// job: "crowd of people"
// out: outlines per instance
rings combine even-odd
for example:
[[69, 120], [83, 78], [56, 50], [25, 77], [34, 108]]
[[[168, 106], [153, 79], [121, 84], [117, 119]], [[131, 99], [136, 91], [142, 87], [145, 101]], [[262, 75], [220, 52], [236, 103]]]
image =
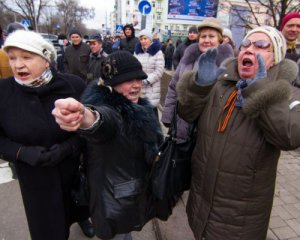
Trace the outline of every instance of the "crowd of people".
[[[186, 40], [175, 45], [170, 38], [165, 45], [151, 30], [143, 29], [137, 35], [132, 24], [125, 25], [121, 34], [111, 39], [105, 39], [99, 34], [94, 34], [84, 40], [82, 33], [76, 28], [72, 28], [67, 35], [61, 34], [58, 41], [62, 47], [58, 50], [40, 35], [15, 23], [9, 25], [0, 53], [0, 87], [1, 109], [3, 113], [0, 117], [0, 157], [13, 165], [18, 177], [31, 237], [34, 240], [68, 240], [71, 223], [78, 222], [86, 236], [110, 240], [132, 240], [131, 232], [141, 230], [149, 220], [159, 215], [159, 202], [148, 189], [149, 175], [163, 137], [160, 122], [169, 128], [174, 112], [177, 107], [177, 144], [187, 141], [192, 123], [197, 125], [197, 140], [192, 159], [192, 174], [187, 209], [189, 224], [197, 240], [229, 239], [262, 240], [266, 238], [273, 200], [277, 165], [281, 150], [291, 150], [300, 147], [300, 54], [295, 42], [300, 35], [300, 13], [289, 13], [283, 19], [279, 30], [269, 26], [255, 27], [245, 35], [239, 48], [235, 45], [232, 31], [223, 27], [218, 19], [211, 17], [206, 18], [196, 26], [190, 26]], [[79, 166], [84, 161], [89, 191], [89, 206], [78, 206], [70, 196]], [[161, 118], [159, 120], [158, 107], [160, 101], [162, 76], [165, 69], [174, 71], [166, 96]]]

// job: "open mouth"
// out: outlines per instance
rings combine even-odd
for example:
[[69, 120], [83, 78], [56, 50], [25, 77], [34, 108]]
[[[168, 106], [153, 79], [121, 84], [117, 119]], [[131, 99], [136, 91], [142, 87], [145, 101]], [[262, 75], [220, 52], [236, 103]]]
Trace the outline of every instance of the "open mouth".
[[129, 93], [130, 97], [131, 97], [135, 98], [139, 96], [140, 91], [132, 91]]
[[18, 72], [18, 75], [21, 77], [25, 77], [29, 76], [29, 73], [25, 72]]
[[251, 59], [247, 58], [243, 59], [243, 63], [242, 61], [243, 66], [249, 67], [253, 66], [253, 63]]

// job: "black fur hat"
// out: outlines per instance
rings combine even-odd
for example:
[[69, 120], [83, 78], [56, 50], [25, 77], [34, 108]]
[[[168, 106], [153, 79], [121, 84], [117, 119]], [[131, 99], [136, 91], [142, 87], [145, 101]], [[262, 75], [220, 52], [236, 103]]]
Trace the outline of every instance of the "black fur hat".
[[139, 62], [137, 58], [127, 51], [120, 50], [113, 53], [108, 56], [102, 64], [101, 78], [104, 80], [105, 85], [112, 86], [112, 87], [121, 83], [135, 79], [142, 80], [148, 78], [147, 74], [143, 71], [141, 63]]

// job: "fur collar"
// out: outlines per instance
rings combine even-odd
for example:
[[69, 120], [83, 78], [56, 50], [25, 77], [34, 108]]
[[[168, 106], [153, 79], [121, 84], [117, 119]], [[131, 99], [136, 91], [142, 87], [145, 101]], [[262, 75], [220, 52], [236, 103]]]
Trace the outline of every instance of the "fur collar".
[[152, 106], [147, 99], [140, 98], [138, 104], [133, 103], [124, 96], [105, 86], [97, 84], [97, 81], [93, 81], [87, 88], [83, 94], [81, 99], [82, 103], [90, 105], [99, 106], [104, 105], [109, 106], [121, 115], [124, 121], [128, 134], [133, 137], [138, 136], [142, 138], [144, 142], [155, 143], [157, 142], [157, 136], [162, 136], [162, 134], [159, 123], [155, 116]]
[[[161, 50], [162, 45], [161, 44], [158, 39], [153, 39], [153, 41], [151, 45], [147, 48], [146, 53], [148, 53], [152, 56], [153, 56], [160, 50]], [[135, 47], [135, 54], [145, 53], [144, 52], [144, 50], [143, 50], [140, 42], [138, 42]]]

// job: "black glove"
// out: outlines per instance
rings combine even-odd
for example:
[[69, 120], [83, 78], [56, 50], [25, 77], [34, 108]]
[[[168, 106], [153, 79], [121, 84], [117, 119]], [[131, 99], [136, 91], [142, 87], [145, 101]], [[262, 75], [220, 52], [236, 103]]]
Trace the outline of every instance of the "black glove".
[[207, 86], [211, 85], [215, 83], [219, 75], [223, 73], [226, 69], [223, 67], [218, 68], [216, 64], [216, 60], [218, 52], [219, 51], [215, 48], [211, 48], [201, 55], [198, 64], [198, 75], [196, 80], [199, 85], [203, 86]]
[[54, 166], [56, 165], [67, 157], [72, 154], [73, 150], [71, 145], [69, 143], [66, 142], [62, 143], [53, 145], [48, 151], [46, 148], [39, 146], [25, 146], [20, 148], [17, 160], [20, 161], [24, 162], [32, 166], [38, 166], [43, 167]]
[[18, 152], [17, 161], [21, 161], [28, 164], [32, 166], [38, 166], [41, 162], [45, 162], [47, 157], [49, 157], [44, 154], [47, 153], [47, 149], [45, 147], [37, 146], [22, 146], [19, 150]]

